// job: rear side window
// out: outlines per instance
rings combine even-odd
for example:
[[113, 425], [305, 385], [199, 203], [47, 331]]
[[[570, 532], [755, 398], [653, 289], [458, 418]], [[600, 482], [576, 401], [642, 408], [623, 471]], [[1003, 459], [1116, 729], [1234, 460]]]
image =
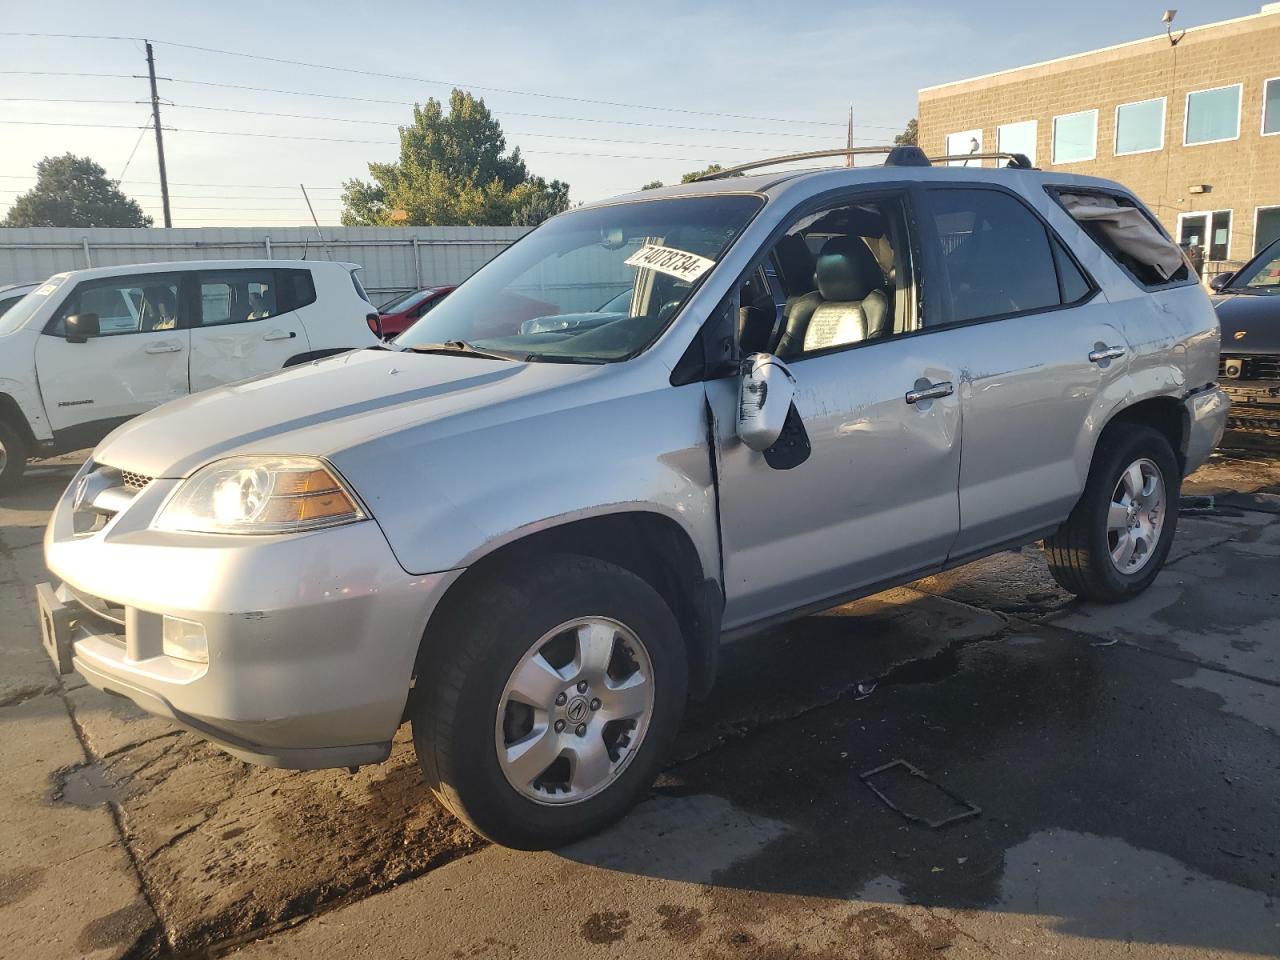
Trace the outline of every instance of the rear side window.
[[264, 320], [280, 316], [315, 301], [315, 292], [309, 271], [261, 268], [223, 271], [202, 271], [198, 274], [201, 312], [200, 326], [206, 327]]
[[1158, 287], [1187, 281], [1191, 277], [1185, 255], [1160, 228], [1154, 218], [1129, 197], [1099, 192], [1085, 192], [1050, 189], [1050, 193], [1092, 239], [1137, 282], [1144, 287]]
[[276, 270], [279, 285], [278, 300], [282, 311], [296, 310], [316, 302], [317, 297], [313, 278], [310, 270], [300, 269]]
[[929, 191], [931, 211], [950, 288], [953, 322], [964, 322], [1040, 310], [1071, 302], [1060, 289], [1054, 253], [1046, 227], [1024, 204], [1002, 191], [974, 189], [937, 189]]

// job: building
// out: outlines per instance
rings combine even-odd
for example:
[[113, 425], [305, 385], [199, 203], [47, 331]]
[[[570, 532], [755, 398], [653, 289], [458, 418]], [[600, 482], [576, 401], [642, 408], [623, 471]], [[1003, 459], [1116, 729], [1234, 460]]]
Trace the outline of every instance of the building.
[[929, 155], [995, 151], [1026, 153], [1039, 168], [1112, 178], [1128, 186], [1155, 212], [1175, 238], [1204, 260], [1207, 276], [1234, 268], [1271, 240], [1280, 238], [1280, 3], [1266, 3], [1260, 13], [919, 90], [919, 143]]

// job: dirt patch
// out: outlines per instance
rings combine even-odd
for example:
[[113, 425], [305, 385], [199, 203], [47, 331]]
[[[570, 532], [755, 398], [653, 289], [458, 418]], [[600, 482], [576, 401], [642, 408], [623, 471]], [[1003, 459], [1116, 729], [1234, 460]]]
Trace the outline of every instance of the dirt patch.
[[44, 868], [20, 868], [0, 871], [0, 907], [4, 907], [20, 902], [40, 888], [43, 882], [46, 872]]
[[85, 925], [77, 939], [76, 946], [79, 951], [86, 953], [123, 945], [135, 944], [149, 932], [153, 922], [150, 910], [142, 903], [135, 903], [91, 921]]
[[674, 939], [683, 943], [689, 943], [701, 936], [704, 929], [701, 911], [695, 908], [683, 908], [673, 905], [660, 905], [656, 910], [662, 918], [660, 929]]
[[620, 941], [625, 938], [627, 930], [631, 923], [629, 910], [618, 912], [597, 912], [588, 917], [582, 925], [580, 932], [583, 939], [592, 944], [606, 944]]

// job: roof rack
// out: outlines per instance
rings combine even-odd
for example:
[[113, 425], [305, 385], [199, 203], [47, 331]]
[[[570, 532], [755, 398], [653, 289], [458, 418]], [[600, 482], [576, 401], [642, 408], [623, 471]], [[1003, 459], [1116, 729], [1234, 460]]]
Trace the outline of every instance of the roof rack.
[[884, 166], [930, 166], [934, 163], [967, 160], [1008, 160], [1007, 167], [1015, 169], [1035, 169], [1026, 155], [1020, 153], [992, 152], [927, 157], [919, 147], [908, 145], [888, 145], [830, 149], [792, 154], [740, 164], [698, 177], [694, 182], [722, 179], [764, 167], [807, 160], [843, 157], [848, 158], [866, 155], [885, 155]]
[[918, 147], [888, 145], [830, 149], [793, 154], [741, 164], [698, 177], [694, 182], [720, 179], [763, 167], [806, 160], [867, 155], [886, 155], [885, 166], [929, 166], [929, 160]]
[[1025, 154], [1004, 152], [980, 152], [964, 154], [948, 155], [929, 157], [930, 164], [966, 160], [1008, 160], [1007, 168], [1020, 169], [1036, 169]]

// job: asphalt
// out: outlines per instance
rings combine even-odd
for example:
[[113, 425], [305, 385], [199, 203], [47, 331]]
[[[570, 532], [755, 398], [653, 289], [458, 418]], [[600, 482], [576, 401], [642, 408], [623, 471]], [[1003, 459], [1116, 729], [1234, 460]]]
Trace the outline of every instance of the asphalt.
[[556, 853], [521, 854], [482, 844], [429, 800], [403, 736], [387, 765], [359, 771], [295, 773], [254, 769], [67, 677], [59, 684], [40, 658], [28, 596], [40, 574], [39, 529], [70, 468], [40, 472], [0, 509], [0, 753], [0, 845], [9, 853], [0, 881], [0, 956], [448, 957], [908, 958], [945, 956], [1174, 957], [1280, 956], [1280, 459], [1228, 452], [1193, 476], [1186, 492], [1214, 497], [1181, 521], [1173, 561], [1143, 598], [1114, 608], [1079, 604], [1054, 585], [1035, 547], [1008, 553], [752, 637], [726, 648], [721, 682], [711, 700], [692, 706], [670, 764], [647, 802], [605, 834]]

